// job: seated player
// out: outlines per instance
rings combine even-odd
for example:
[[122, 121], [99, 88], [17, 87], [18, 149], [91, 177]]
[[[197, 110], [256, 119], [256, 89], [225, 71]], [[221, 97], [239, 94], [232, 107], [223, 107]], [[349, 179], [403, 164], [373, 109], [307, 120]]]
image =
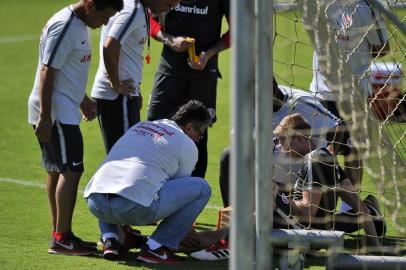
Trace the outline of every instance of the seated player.
[[[335, 138], [335, 140], [343, 142], [346, 146], [350, 146], [348, 132], [345, 131], [345, 127], [340, 120], [331, 113], [312, 95], [304, 91], [298, 89], [294, 89], [287, 86], [278, 85], [275, 79], [273, 81], [273, 119], [272, 126], [274, 130], [282, 119], [289, 114], [298, 113], [310, 123], [311, 127], [313, 140], [317, 147], [326, 146], [327, 141], [331, 138]], [[220, 162], [220, 174], [219, 181], [224, 207], [230, 206], [229, 197], [229, 148], [226, 148], [222, 154]], [[302, 162], [300, 159], [286, 161], [282, 158], [277, 157], [274, 159], [275, 165], [275, 173], [280, 173], [280, 169], [292, 167], [290, 171], [294, 172], [298, 171]], [[360, 163], [355, 156], [354, 147], [346, 147], [339, 150], [344, 157], [346, 167], [351, 168], [359, 168]], [[347, 174], [352, 176], [350, 178], [353, 183], [359, 183], [361, 178], [359, 169], [348, 169]], [[288, 179], [284, 177], [276, 177], [276, 181], [285, 181], [293, 184], [294, 178]]]
[[388, 121], [399, 122], [406, 122], [406, 103], [404, 95], [401, 90], [401, 86], [404, 76], [400, 64], [388, 62], [373, 62], [371, 65], [371, 75], [370, 79], [373, 92], [370, 102], [371, 108], [376, 118], [380, 120], [385, 120], [389, 117]]
[[[332, 229], [344, 231], [350, 233], [358, 230], [361, 224], [365, 231], [370, 236], [370, 244], [374, 246], [378, 246], [377, 235], [382, 236], [385, 232], [382, 220], [377, 218], [374, 226], [371, 216], [379, 214], [378, 206], [373, 203], [372, 194], [369, 198], [366, 203], [362, 202], [358, 194], [349, 180], [341, 168], [332, 152], [341, 145], [333, 143], [326, 147], [316, 148], [310, 139], [310, 125], [298, 114], [293, 114], [284, 118], [274, 131], [282, 148], [281, 152], [291, 157], [299, 156], [304, 158], [303, 165], [297, 174], [297, 178], [294, 185], [293, 192], [279, 192], [276, 198], [276, 205], [287, 215], [295, 216], [298, 222], [305, 227], [319, 229]], [[350, 205], [353, 211], [350, 213], [336, 213], [337, 201], [339, 197], [348, 204]]]
[[[293, 188], [293, 193], [289, 192], [290, 188], [282, 187], [280, 191], [275, 193], [276, 206], [285, 214], [280, 215], [280, 211], [274, 211], [274, 228], [292, 228], [291, 223], [295, 222], [303, 227], [310, 228], [331, 230], [332, 229], [353, 232], [363, 228], [368, 236], [369, 245], [376, 247], [379, 243], [377, 237], [384, 235], [385, 231], [384, 223], [380, 215], [378, 202], [371, 194], [366, 200], [362, 201], [353, 186], [339, 166], [335, 158], [331, 153], [333, 146], [338, 147], [334, 143], [328, 147], [316, 148], [310, 137], [310, 126], [299, 113], [285, 116], [276, 128], [274, 132], [278, 140], [277, 154], [294, 159], [299, 158], [303, 160], [301, 168], [298, 172]], [[191, 254], [192, 257], [203, 260], [218, 260], [228, 258], [228, 245], [224, 238], [220, 242], [208, 248]], [[353, 208], [350, 213], [336, 213], [338, 196]], [[287, 181], [275, 179], [279, 184]], [[288, 222], [289, 217], [294, 218]]]

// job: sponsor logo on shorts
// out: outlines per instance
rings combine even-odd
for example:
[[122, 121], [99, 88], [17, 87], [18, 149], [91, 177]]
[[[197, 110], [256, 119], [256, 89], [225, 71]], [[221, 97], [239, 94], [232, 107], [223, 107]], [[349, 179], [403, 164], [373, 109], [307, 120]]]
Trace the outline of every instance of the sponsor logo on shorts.
[[84, 162], [82, 161], [77, 162], [73, 161], [72, 164], [74, 166], [78, 166], [82, 164]]

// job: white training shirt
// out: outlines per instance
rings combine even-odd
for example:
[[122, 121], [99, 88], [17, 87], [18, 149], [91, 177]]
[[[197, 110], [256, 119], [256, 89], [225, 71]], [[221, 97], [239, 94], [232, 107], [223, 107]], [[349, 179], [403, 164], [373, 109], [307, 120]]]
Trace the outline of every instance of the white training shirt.
[[190, 176], [195, 166], [198, 156], [198, 151], [195, 144], [182, 130], [174, 121], [165, 119], [161, 120], [141, 122], [130, 128], [117, 142], [113, 147], [105, 159], [86, 187], [83, 197], [87, 198], [91, 193], [114, 193], [147, 207], [152, 203], [163, 184], [168, 180]]
[[[330, 25], [333, 29], [339, 49], [343, 51], [345, 57], [349, 59], [349, 66], [364, 95], [368, 96], [371, 92], [371, 86], [369, 82], [369, 67], [372, 60], [371, 49], [371, 45], [378, 46], [382, 46], [388, 39], [385, 24], [378, 11], [374, 8], [371, 9], [363, 0], [338, 0], [327, 6], [327, 13]], [[310, 91], [317, 94], [318, 98], [325, 100], [336, 101], [336, 96], [331, 91], [326, 78], [328, 78], [328, 68], [323, 68], [319, 67], [318, 57], [316, 52], [317, 48], [313, 56], [313, 79], [310, 85]], [[315, 46], [326, 46], [326, 44], [318, 44]]]
[[120, 81], [130, 79], [132, 79], [137, 90], [135, 95], [139, 96], [139, 87], [142, 77], [143, 57], [144, 45], [148, 38], [146, 16], [143, 6], [139, 1], [131, 0], [124, 0], [124, 8], [118, 13], [110, 19], [108, 24], [102, 28], [100, 43], [100, 60], [98, 69], [92, 89], [91, 96], [95, 98], [113, 100], [117, 98], [118, 94], [111, 86], [105, 66], [103, 55], [103, 47], [108, 36], [120, 42], [121, 46], [119, 64], [119, 77]]
[[322, 147], [326, 146], [325, 136], [327, 131], [340, 123], [340, 120], [327, 110], [317, 99], [315, 95], [304, 91], [286, 86], [279, 85], [278, 87], [284, 95], [284, 102], [279, 111], [273, 113], [273, 122], [272, 129], [274, 130], [284, 117], [294, 113], [298, 113], [308, 122], [311, 127], [311, 136], [314, 142], [317, 147]]
[[52, 99], [52, 120], [58, 119], [63, 124], [79, 125], [81, 120], [81, 114], [79, 110], [80, 104], [84, 98], [88, 75], [88, 71], [91, 59], [91, 49], [89, 31], [85, 23], [74, 14], [72, 6], [65, 8], [57, 13], [49, 20], [44, 28], [40, 38], [39, 53], [39, 58], [34, 85], [28, 103], [28, 120], [30, 124], [37, 125], [40, 111], [39, 87], [41, 66], [45, 65], [56, 69]]

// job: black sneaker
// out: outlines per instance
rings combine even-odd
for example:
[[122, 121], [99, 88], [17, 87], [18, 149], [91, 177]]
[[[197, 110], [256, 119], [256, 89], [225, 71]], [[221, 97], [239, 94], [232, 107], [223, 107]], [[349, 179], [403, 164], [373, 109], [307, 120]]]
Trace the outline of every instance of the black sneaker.
[[53, 254], [74, 255], [79, 256], [83, 256], [92, 254], [96, 252], [97, 250], [96, 248], [91, 246], [85, 245], [80, 241], [77, 238], [67, 237], [64, 239], [59, 241], [57, 240], [53, 237], [50, 244], [48, 251], [48, 253]]
[[364, 200], [364, 202], [370, 211], [375, 227], [378, 236], [382, 237], [385, 236], [386, 232], [386, 224], [382, 215], [381, 212], [378, 199], [374, 196], [372, 195], [368, 195]]
[[83, 240], [75, 235], [73, 234], [75, 233], [71, 232], [70, 237], [75, 239], [80, 242], [84, 245], [90, 246], [93, 247], [97, 247], [97, 243], [96, 242], [88, 241]]
[[136, 258], [140, 261], [148, 263], [165, 264], [171, 264], [183, 262], [185, 259], [182, 257], [176, 255], [167, 248], [163, 246], [157, 249], [153, 250], [151, 250], [147, 244], [144, 244], [141, 248], [141, 250], [140, 255]]
[[103, 241], [103, 257], [108, 260], [114, 260], [118, 259], [120, 246], [117, 239], [113, 238], [108, 238]]

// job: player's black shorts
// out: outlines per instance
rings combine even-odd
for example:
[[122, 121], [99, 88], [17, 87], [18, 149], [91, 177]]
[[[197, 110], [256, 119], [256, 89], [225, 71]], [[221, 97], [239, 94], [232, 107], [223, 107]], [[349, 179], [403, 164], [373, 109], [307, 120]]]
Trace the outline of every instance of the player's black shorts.
[[173, 76], [167, 75], [157, 72], [155, 76], [153, 90], [152, 90], [148, 107], [148, 120], [153, 120], [165, 118], [170, 118], [177, 110], [180, 106], [193, 99], [201, 101], [208, 109], [215, 123], [216, 120], [216, 116], [215, 112], [216, 106], [217, 84], [218, 74], [217, 72], [209, 73], [204, 73], [198, 78], [192, 78], [177, 76]]
[[132, 126], [140, 121], [141, 98], [139, 96], [133, 97], [130, 99], [120, 94], [115, 100], [95, 99], [97, 103], [98, 118], [106, 151], [107, 154], [119, 138]]
[[47, 171], [52, 172], [64, 173], [68, 170], [72, 172], [84, 172], [83, 155], [83, 140], [79, 125], [71, 125], [63, 124], [56, 120], [53, 126], [52, 135], [49, 141], [44, 144], [38, 140], [42, 153], [42, 165]]

